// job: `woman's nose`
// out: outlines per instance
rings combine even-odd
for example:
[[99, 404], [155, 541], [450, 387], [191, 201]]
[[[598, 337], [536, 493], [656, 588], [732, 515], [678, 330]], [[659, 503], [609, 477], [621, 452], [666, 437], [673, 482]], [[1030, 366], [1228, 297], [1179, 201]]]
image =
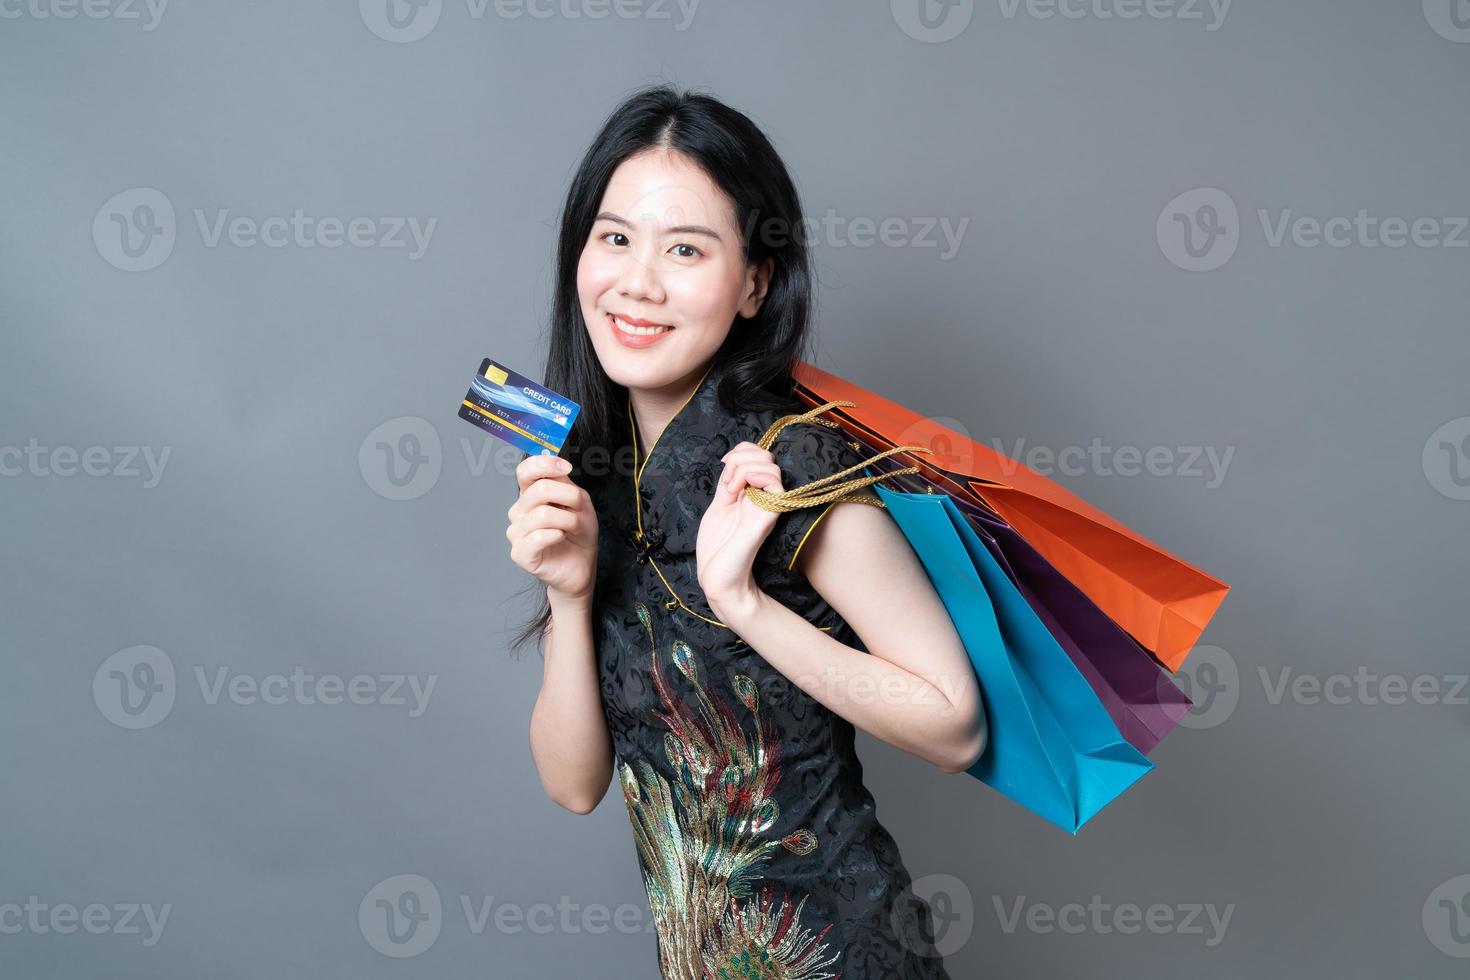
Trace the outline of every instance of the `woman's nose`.
[[618, 279], [618, 289], [624, 295], [649, 299], [656, 302], [662, 300], [662, 288], [659, 275], [652, 256], [641, 254], [629, 254], [624, 260], [622, 269]]

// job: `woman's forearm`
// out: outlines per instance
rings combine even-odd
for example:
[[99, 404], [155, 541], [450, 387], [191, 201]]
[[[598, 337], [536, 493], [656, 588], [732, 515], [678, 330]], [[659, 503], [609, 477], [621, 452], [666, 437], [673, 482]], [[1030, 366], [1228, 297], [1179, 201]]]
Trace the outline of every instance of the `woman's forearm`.
[[972, 765], [985, 746], [984, 714], [953, 695], [964, 688], [959, 679], [947, 691], [887, 660], [842, 643], [761, 591], [730, 609], [722, 609], [720, 617], [763, 658], [804, 691], [847, 721], [880, 739], [929, 761], [946, 772], [960, 772]]
[[530, 742], [533, 759], [548, 797], [560, 805], [577, 813], [589, 813], [605, 795], [612, 776], [613, 754], [600, 693], [589, 604], [551, 598], [552, 621], [546, 637], [543, 677], [530, 722]]

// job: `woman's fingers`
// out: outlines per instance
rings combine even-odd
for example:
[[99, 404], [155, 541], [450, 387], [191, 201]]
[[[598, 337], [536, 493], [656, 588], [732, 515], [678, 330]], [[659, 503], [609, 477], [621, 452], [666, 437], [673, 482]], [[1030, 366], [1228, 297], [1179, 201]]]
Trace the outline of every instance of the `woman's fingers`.
[[549, 528], [554, 528], [571, 531], [576, 529], [578, 522], [578, 516], [575, 512], [550, 504], [541, 504], [526, 511], [520, 520], [512, 522], [507, 529], [507, 536], [514, 541], [517, 531], [523, 536], [535, 530]]
[[779, 486], [780, 474], [778, 466], [773, 462], [753, 461], [728, 464], [721, 482], [721, 490], [728, 499], [735, 499], [747, 484], [761, 488], [766, 488], [774, 485]]
[[726, 485], [729, 475], [735, 466], [744, 463], [769, 463], [775, 466], [773, 454], [753, 443], [747, 442], [741, 442], [730, 449], [721, 459], [724, 466], [721, 483]]
[[767, 458], [774, 458], [770, 451], [762, 448], [757, 444], [747, 441], [743, 441], [731, 447], [724, 456], [720, 457], [722, 461], [727, 461], [737, 454], [744, 454], [753, 453], [761, 455]]
[[518, 463], [515, 470], [519, 488], [522, 492], [538, 479], [564, 477], [571, 469], [570, 461], [549, 453], [545, 453], [530, 456]]
[[508, 518], [513, 522], [521, 514], [538, 505], [549, 503], [575, 509], [579, 506], [584, 490], [569, 480], [552, 478], [534, 480], [512, 504], [507, 513]]

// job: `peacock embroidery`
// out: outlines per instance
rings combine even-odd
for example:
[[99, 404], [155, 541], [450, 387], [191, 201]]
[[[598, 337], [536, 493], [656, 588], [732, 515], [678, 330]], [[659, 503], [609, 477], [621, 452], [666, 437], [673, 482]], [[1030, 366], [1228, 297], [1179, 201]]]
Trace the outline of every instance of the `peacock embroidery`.
[[761, 880], [763, 866], [778, 847], [800, 856], [816, 849], [817, 837], [805, 827], [780, 838], [766, 836], [780, 814], [774, 793], [781, 777], [781, 740], [772, 720], [762, 715], [757, 686], [748, 675], [736, 674], [731, 687], [754, 721], [748, 733], [733, 708], [707, 688], [697, 657], [683, 639], [672, 642], [669, 655], [680, 674], [692, 685], [698, 708], [673, 695], [661, 670], [651, 617], [645, 604], [634, 603], [649, 644], [652, 677], [664, 708], [654, 714], [667, 728], [663, 736], [664, 753], [676, 776], [673, 786], [644, 759], [637, 760], [642, 781], [626, 761], [620, 763], [620, 779], [644, 873], [645, 887], [658, 936], [661, 972], [669, 980], [837, 980], [841, 974], [827, 971], [842, 955], [826, 941], [830, 922], [815, 932], [803, 922], [804, 894], [798, 901]]

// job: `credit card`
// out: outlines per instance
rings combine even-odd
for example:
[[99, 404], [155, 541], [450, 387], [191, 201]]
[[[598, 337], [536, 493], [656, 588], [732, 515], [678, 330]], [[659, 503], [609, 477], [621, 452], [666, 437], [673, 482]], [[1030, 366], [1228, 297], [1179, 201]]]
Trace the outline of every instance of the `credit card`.
[[531, 455], [559, 454], [581, 409], [577, 403], [486, 357], [482, 363], [459, 409], [458, 416]]

